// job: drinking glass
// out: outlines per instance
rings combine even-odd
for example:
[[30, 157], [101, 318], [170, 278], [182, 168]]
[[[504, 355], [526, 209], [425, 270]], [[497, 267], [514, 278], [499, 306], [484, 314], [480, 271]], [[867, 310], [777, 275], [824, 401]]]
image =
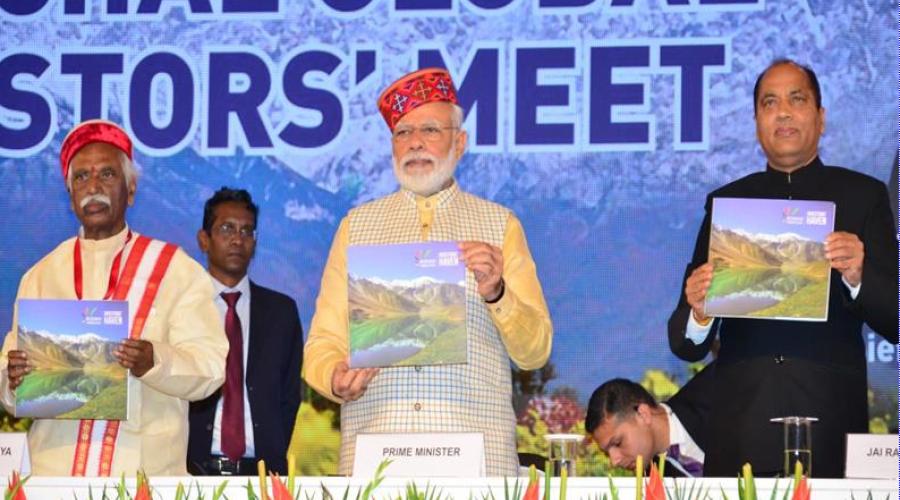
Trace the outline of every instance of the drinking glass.
[[818, 421], [817, 417], [793, 416], [772, 418], [770, 422], [782, 423], [784, 431], [784, 474], [786, 478], [793, 475], [798, 461], [802, 466], [805, 476], [811, 476], [812, 460], [812, 423]]
[[566, 469], [568, 477], [575, 477], [576, 473], [576, 460], [579, 442], [583, 439], [583, 436], [576, 434], [548, 434], [544, 436], [548, 442], [550, 466], [552, 475], [557, 477], [561, 475], [562, 470]]

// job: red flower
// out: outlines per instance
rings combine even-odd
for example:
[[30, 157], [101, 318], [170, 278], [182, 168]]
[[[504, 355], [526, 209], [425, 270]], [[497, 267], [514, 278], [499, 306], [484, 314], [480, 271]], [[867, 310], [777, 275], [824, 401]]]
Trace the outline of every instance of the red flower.
[[272, 500], [293, 500], [293, 497], [291, 493], [281, 480], [278, 475], [270, 472], [270, 476], [272, 484]]
[[523, 495], [522, 500], [538, 500], [540, 492], [539, 491], [539, 482], [537, 478], [537, 474], [535, 466], [531, 465], [529, 468], [529, 482]]
[[810, 500], [811, 491], [807, 483], [807, 479], [804, 475], [796, 486], [793, 493], [792, 500]]
[[150, 491], [149, 482], [146, 475], [142, 472], [138, 472], [137, 479], [137, 489], [133, 500], [152, 500], [152, 496]]
[[23, 486], [25, 481], [22, 481], [19, 475], [16, 471], [13, 471], [11, 477], [8, 481], [8, 486], [4, 496], [5, 500], [26, 500], [26, 497]]
[[655, 463], [652, 463], [650, 473], [649, 473], [645, 496], [645, 500], [666, 500], [666, 495], [662, 479]]

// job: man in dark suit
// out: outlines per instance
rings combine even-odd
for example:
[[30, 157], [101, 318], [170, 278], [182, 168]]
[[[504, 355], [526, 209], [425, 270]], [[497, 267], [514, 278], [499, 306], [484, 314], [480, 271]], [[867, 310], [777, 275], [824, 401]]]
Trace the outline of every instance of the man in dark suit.
[[[825, 113], [815, 72], [790, 60], [777, 60], [759, 75], [754, 91], [754, 107], [758, 140], [769, 162], [764, 172], [754, 173], [712, 192], [706, 200], [706, 215], [699, 232], [691, 263], [687, 267], [682, 294], [668, 325], [670, 347], [675, 354], [688, 361], [703, 359], [718, 335], [720, 343], [715, 380], [712, 387], [705, 475], [734, 476], [747, 461], [760, 476], [784, 472], [783, 429], [769, 420], [774, 417], [807, 416], [820, 419], [812, 427], [813, 477], [842, 477], [847, 433], [868, 432], [866, 361], [861, 329], [863, 321], [892, 344], [898, 341], [898, 252], [885, 184], [871, 177], [840, 167], [824, 166], [818, 157], [817, 144], [825, 126]], [[831, 266], [827, 322], [814, 322], [706, 317], [703, 305], [714, 270], [708, 259], [711, 202], [716, 197], [758, 198], [832, 201], [836, 204], [835, 229], [825, 240], [825, 255]]]
[[258, 208], [247, 191], [223, 188], [206, 201], [202, 228], [197, 235], [199, 246], [208, 257], [208, 269], [216, 289], [215, 303], [223, 316], [230, 347], [227, 359], [225, 384], [209, 398], [190, 404], [190, 430], [188, 452], [188, 471], [196, 475], [256, 475], [256, 461], [263, 458], [268, 469], [283, 474], [287, 473], [286, 455], [301, 397], [300, 377], [302, 354], [302, 330], [295, 302], [288, 296], [257, 285], [248, 279], [247, 270], [256, 246]]
[[891, 210], [894, 220], [895, 228], [897, 227], [898, 219], [897, 221], [898, 213], [898, 158], [900, 158], [900, 150], [895, 155], [895, 161], [891, 171], [888, 185], [889, 193], [889, 198], [891, 205]]
[[599, 386], [590, 397], [584, 426], [595, 442], [609, 457], [612, 465], [634, 470], [637, 456], [641, 455], [647, 468], [659, 453], [667, 452], [664, 475], [674, 477], [702, 477], [704, 456], [706, 421], [709, 410], [708, 404], [709, 390], [714, 372], [714, 362], [696, 375], [665, 403], [657, 403], [651, 394], [639, 384], [625, 379], [612, 379]]

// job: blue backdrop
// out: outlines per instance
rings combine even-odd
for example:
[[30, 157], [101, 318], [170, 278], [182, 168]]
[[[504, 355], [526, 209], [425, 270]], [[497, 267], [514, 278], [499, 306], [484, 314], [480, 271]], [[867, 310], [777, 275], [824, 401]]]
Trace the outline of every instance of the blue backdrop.
[[[688, 368], [668, 351], [665, 322], [676, 301], [708, 191], [764, 166], [752, 117], [752, 87], [757, 74], [775, 57], [788, 56], [812, 65], [819, 73], [828, 120], [820, 151], [825, 163], [844, 165], [886, 180], [898, 145], [897, 4], [891, 1], [605, 0], [0, 0], [0, 214], [0, 325], [9, 326], [17, 283], [24, 271], [77, 228], [60, 175], [57, 155], [63, 134], [79, 120], [102, 116], [123, 123], [136, 140], [136, 160], [142, 172], [129, 223], [142, 232], [176, 242], [202, 261], [195, 240], [204, 200], [223, 184], [248, 188], [261, 205], [258, 252], [251, 273], [256, 280], [296, 298], [304, 325], [309, 325], [324, 262], [336, 225], [349, 208], [397, 189], [390, 166], [389, 135], [374, 102], [384, 85], [416, 67], [439, 64], [452, 70], [466, 113], [471, 146], [457, 170], [463, 188], [512, 208], [523, 221], [556, 328], [553, 356], [558, 375], [551, 387], [573, 387], [583, 402], [598, 383], [612, 376], [640, 378], [647, 368], [661, 368], [683, 382]], [[885, 413], [896, 415], [896, 350], [867, 332], [871, 379]]]

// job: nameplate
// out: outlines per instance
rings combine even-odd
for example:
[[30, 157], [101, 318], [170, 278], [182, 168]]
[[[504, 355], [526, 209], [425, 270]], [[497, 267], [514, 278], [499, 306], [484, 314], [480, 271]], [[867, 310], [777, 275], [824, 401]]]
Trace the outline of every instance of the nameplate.
[[419, 477], [485, 477], [484, 439], [481, 433], [366, 433], [357, 435], [353, 473], [353, 477], [371, 479], [382, 462], [386, 460], [392, 461], [384, 471], [384, 476]]
[[898, 475], [898, 441], [896, 434], [847, 434], [846, 478], [896, 479]]
[[17, 471], [23, 477], [29, 475], [31, 471], [30, 466], [30, 459], [27, 441], [26, 437], [26, 433], [0, 433], [0, 478], [8, 478], [13, 471]]

